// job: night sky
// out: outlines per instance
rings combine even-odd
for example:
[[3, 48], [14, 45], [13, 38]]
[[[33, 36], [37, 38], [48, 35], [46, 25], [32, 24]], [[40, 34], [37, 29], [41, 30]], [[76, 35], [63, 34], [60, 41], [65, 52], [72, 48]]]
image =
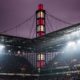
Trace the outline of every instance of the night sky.
[[[46, 32], [48, 33], [62, 28], [67, 27], [70, 25], [77, 23], [79, 23], [80, 21], [80, 0], [0, 0], [0, 32], [4, 34], [15, 36], [23, 37], [27, 38], [31, 38], [35, 37], [35, 32], [36, 26], [35, 22], [32, 22], [36, 19], [33, 18], [29, 21], [17, 28], [13, 28], [14, 27], [20, 23], [24, 21], [33, 15], [37, 9], [38, 4], [42, 3], [44, 6], [45, 10], [49, 12], [50, 14], [55, 16], [60, 19], [70, 23], [71, 24], [66, 24], [56, 20], [50, 17], [47, 18], [49, 19], [51, 26], [52, 24], [52, 28], [48, 23], [48, 21], [45, 23], [47, 24], [46, 27]], [[8, 30], [11, 28], [12, 28], [14, 29]], [[7, 32], [4, 32], [5, 31]]]

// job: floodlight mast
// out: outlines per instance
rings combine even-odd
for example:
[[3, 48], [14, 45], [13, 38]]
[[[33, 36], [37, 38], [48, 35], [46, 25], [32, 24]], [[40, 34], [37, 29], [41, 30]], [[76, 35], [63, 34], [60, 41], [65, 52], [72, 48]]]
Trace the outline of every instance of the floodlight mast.
[[[36, 37], [42, 37], [46, 34], [45, 23], [45, 11], [43, 7], [43, 4], [39, 4], [38, 6], [38, 10], [36, 12]], [[39, 74], [41, 72], [41, 68], [43, 68], [45, 64], [45, 54], [41, 52], [39, 54], [38, 52], [37, 59], [37, 67]]]
[[38, 10], [36, 12], [36, 37], [41, 37], [45, 35], [46, 34], [45, 23], [45, 10], [43, 8], [43, 4], [39, 4], [38, 6]]

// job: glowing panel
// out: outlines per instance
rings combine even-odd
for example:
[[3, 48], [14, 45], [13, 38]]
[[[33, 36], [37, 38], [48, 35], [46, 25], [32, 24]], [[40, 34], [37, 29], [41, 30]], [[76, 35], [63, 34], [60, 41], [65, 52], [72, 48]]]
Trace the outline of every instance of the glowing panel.
[[40, 54], [37, 56], [37, 60], [45, 60], [45, 55], [44, 54]]
[[40, 26], [37, 26], [37, 31], [40, 31], [41, 30]]
[[43, 30], [44, 32], [44, 26], [42, 25], [40, 27], [42, 32]]
[[37, 13], [37, 18], [44, 18], [44, 12], [41, 11]]
[[44, 31], [44, 26], [42, 25], [38, 26], [37, 27], [37, 31]]

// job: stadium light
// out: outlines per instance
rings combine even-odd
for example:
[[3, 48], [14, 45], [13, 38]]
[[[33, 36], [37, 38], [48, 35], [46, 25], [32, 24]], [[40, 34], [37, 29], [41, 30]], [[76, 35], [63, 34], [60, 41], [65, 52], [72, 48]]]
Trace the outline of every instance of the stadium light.
[[5, 50], [4, 51], [5, 46], [2, 44], [0, 44], [0, 54], [3, 54]]
[[67, 45], [69, 47], [75, 47], [76, 45], [77, 44], [73, 41], [69, 41]]
[[63, 52], [69, 54], [71, 53], [75, 53], [75, 52], [77, 49], [77, 45], [75, 41], [70, 41], [68, 42], [67, 42], [66, 46], [61, 50], [65, 51]]
[[77, 40], [77, 44], [80, 44], [80, 40]]
[[6, 47], [4, 45], [0, 44], [0, 50], [4, 49]]
[[79, 37], [80, 32], [78, 31], [74, 31], [76, 32], [72, 32], [71, 35], [72, 37], [76, 37], [74, 36]]

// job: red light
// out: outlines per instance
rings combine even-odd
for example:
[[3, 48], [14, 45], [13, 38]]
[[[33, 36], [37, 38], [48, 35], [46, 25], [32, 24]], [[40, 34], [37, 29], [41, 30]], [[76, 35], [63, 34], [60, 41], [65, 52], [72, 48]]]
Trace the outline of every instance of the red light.
[[39, 10], [43, 10], [43, 4], [39, 4], [38, 9]]
[[44, 19], [40, 19], [38, 20], [37, 21], [37, 25], [44, 25]]
[[40, 60], [38, 61], [37, 62], [37, 68], [43, 68], [45, 64], [45, 61], [44, 60]]
[[43, 31], [38, 31], [37, 34], [38, 37], [41, 37], [45, 35], [45, 32]]

